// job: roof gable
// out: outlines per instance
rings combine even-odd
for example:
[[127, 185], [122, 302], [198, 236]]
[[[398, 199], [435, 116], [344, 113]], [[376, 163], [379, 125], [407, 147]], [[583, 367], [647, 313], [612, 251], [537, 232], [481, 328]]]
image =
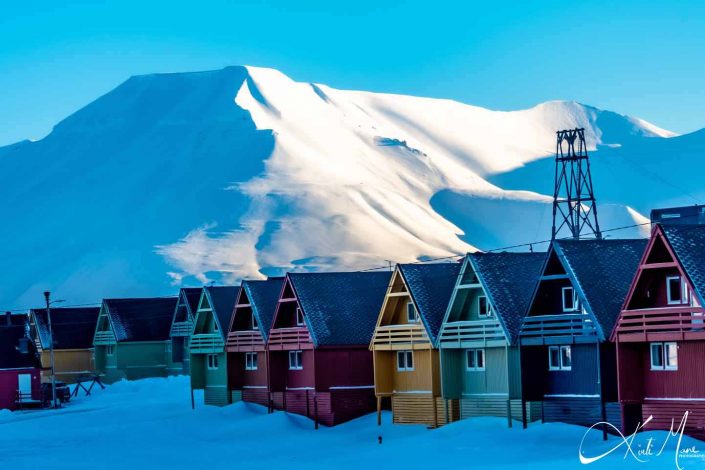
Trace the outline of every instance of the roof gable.
[[111, 327], [117, 342], [136, 341], [164, 341], [170, 338], [171, 322], [178, 297], [159, 297], [157, 298], [104, 299], [103, 306], [109, 318]]
[[240, 290], [240, 286], [210, 286], [203, 288], [201, 302], [207, 299], [208, 306], [218, 323], [220, 333], [224, 337], [226, 336], [237, 298]]
[[461, 267], [461, 263], [433, 263], [399, 264], [397, 268], [401, 274], [410, 296], [423, 323], [431, 343], [435, 344], [451, 296]]
[[264, 341], [267, 341], [273, 321], [279, 298], [282, 292], [285, 277], [277, 277], [264, 280], [246, 280], [242, 282], [241, 290], [244, 292], [240, 295], [246, 294], [251, 306], [252, 314], [256, 318], [259, 329]]
[[[93, 347], [93, 339], [100, 307], [92, 307], [88, 308], [52, 308], [51, 313], [54, 348], [59, 350], [74, 349], [87, 349]], [[30, 313], [31, 321], [35, 329], [42, 348], [48, 349], [51, 342], [46, 309], [32, 309]]]
[[287, 276], [293, 288], [315, 346], [336, 345], [368, 345], [373, 335], [378, 315], [392, 274], [388, 272], [335, 272], [333, 273], [289, 273]]
[[705, 294], [705, 225], [664, 225], [662, 226], [657, 226], [657, 232], [660, 231], [665, 237], [669, 245], [675, 254], [678, 262], [686, 274], [702, 305]]

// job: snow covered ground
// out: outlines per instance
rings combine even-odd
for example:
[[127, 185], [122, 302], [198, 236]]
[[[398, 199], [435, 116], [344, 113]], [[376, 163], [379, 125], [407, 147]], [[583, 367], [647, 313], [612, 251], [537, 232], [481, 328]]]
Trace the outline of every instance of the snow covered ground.
[[[337, 470], [365, 468], [406, 469], [560, 468], [565, 469], [586, 467], [579, 460], [578, 451], [585, 428], [560, 424], [533, 424], [525, 431], [518, 425], [509, 430], [504, 419], [487, 418], [464, 421], [431, 431], [421, 426], [391, 426], [389, 414], [384, 416], [384, 426], [378, 428], [373, 414], [335, 428], [314, 429], [311, 420], [280, 412], [268, 415], [263, 407], [241, 403], [223, 408], [199, 406], [191, 411], [187, 377], [118, 383], [87, 398], [79, 398], [62, 410], [18, 413], [0, 412], [0, 468], [13, 470], [64, 467], [74, 469], [213, 469], [296, 468]], [[624, 458], [623, 448], [587, 466], [596, 469], [631, 468], [675, 468], [675, 441], [672, 437], [662, 455], [648, 457], [649, 463], [639, 463], [632, 457]], [[614, 437], [604, 444], [596, 432], [585, 441], [585, 456], [597, 455], [622, 442]], [[666, 432], [640, 434], [634, 448], [653, 437], [654, 454], [659, 451]], [[681, 468], [704, 468], [705, 458], [680, 458]], [[681, 448], [694, 446], [705, 452], [705, 444], [685, 437]]]

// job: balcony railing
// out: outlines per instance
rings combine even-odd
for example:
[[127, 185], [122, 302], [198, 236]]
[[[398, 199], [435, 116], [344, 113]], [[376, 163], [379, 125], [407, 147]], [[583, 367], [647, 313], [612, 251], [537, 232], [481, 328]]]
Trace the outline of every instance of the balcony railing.
[[704, 311], [702, 307], [683, 306], [623, 311], [620, 316], [616, 329], [617, 339], [621, 341], [680, 340], [690, 340], [705, 339]]
[[305, 327], [294, 327], [290, 328], [280, 328], [271, 330], [268, 343], [269, 348], [273, 350], [296, 349], [309, 349], [313, 347], [312, 341], [308, 331]]
[[228, 334], [226, 345], [226, 350], [229, 352], [240, 352], [247, 351], [264, 350], [264, 342], [259, 330], [248, 330], [246, 331], [233, 331]]
[[439, 346], [442, 348], [453, 348], [483, 346], [502, 346], [506, 344], [506, 339], [504, 331], [499, 322], [495, 319], [489, 319], [485, 320], [449, 322], [443, 325], [440, 333]]
[[190, 336], [193, 330], [193, 322], [189, 320], [190, 321], [177, 322], [173, 322], [170, 334], [173, 337], [179, 337]]
[[107, 345], [116, 344], [116, 340], [114, 335], [112, 331], [99, 331], [95, 333], [94, 340], [94, 345]]
[[375, 332], [372, 343], [374, 349], [387, 350], [404, 348], [423, 345], [426, 346], [431, 344], [425, 330], [421, 325], [404, 324], [402, 325], [391, 325], [378, 327]]
[[549, 344], [553, 342], [561, 342], [567, 340], [574, 342], [594, 342], [598, 340], [597, 331], [594, 324], [586, 314], [580, 313], [573, 314], [564, 314], [533, 316], [529, 316], [525, 317], [520, 334], [522, 344]]
[[191, 336], [189, 347], [191, 353], [196, 354], [203, 354], [218, 353], [224, 351], [224, 342], [220, 334], [197, 334]]

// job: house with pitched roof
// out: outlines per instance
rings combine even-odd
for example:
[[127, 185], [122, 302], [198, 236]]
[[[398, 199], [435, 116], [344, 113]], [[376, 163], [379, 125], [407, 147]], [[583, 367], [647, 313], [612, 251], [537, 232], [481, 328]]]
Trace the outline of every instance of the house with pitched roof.
[[436, 427], [448, 422], [447, 415], [457, 415], [457, 411], [445, 409], [447, 404], [441, 395], [440, 366], [439, 353], [435, 346], [445, 313], [461, 267], [461, 263], [429, 263], [425, 264], [397, 264], [379, 313], [370, 348], [373, 352], [375, 393], [377, 400], [378, 423], [381, 422], [381, 409], [390, 404], [394, 423], [416, 423]]
[[188, 375], [190, 372], [190, 358], [189, 345], [202, 288], [181, 288], [179, 293], [178, 300], [174, 313], [170, 330], [171, 346], [171, 357], [170, 375]]
[[507, 417], [510, 427], [513, 419], [534, 420], [540, 418], [540, 407], [523, 409], [521, 397], [521, 370], [518, 340], [520, 327], [545, 258], [545, 253], [528, 253], [504, 252], [500, 253], [472, 253], [465, 257], [437, 339], [436, 345], [440, 352], [441, 382], [442, 397], [446, 401], [445, 420], [463, 419], [478, 416], [494, 416]]
[[580, 240], [556, 240], [551, 245], [520, 330], [522, 377], [522, 400], [529, 402], [540, 402], [542, 410], [543, 420], [547, 422], [560, 422], [589, 426], [606, 420], [618, 427], [622, 421], [617, 396], [617, 382], [615, 346], [609, 339], [647, 240], [585, 239]]
[[332, 426], [374, 411], [374, 381], [372, 355], [368, 348], [375, 326], [375, 322], [389, 282], [390, 272], [336, 272], [332, 273], [290, 273], [286, 276], [267, 341], [269, 386], [273, 407], [309, 417], [325, 425]]
[[153, 298], [103, 299], [93, 338], [96, 371], [105, 383], [112, 383], [123, 379], [134, 380], [150, 377], [166, 377], [171, 366], [171, 351], [170, 328], [174, 310], [178, 299], [174, 296]]
[[94, 359], [93, 340], [100, 308], [95, 306], [87, 308], [51, 308], [52, 329], [50, 334], [46, 309], [33, 309], [29, 311], [30, 336], [39, 352], [43, 369], [42, 380], [48, 383], [51, 379], [51, 335], [53, 335], [55, 373], [57, 380], [67, 383], [74, 383], [79, 377], [95, 372]]
[[5, 409], [14, 410], [26, 405], [40, 405], [42, 400], [41, 387], [41, 363], [34, 344], [28, 336], [27, 315], [12, 315], [8, 313], [0, 320], [0, 410]]
[[655, 225], [636, 272], [612, 335], [617, 347], [619, 398], [622, 407], [624, 432], [632, 432], [640, 421], [647, 430], [677, 429], [686, 414], [685, 433], [700, 439], [705, 438], [705, 309], [705, 225], [672, 225]]
[[265, 347], [284, 281], [284, 277], [276, 277], [265, 280], [243, 280], [229, 328], [226, 345], [229, 384], [232, 402], [243, 401], [270, 406], [270, 397], [268, 385], [267, 352]]
[[230, 286], [209, 286], [202, 289], [189, 346], [191, 369], [191, 390], [204, 389], [204, 401], [206, 405], [224, 406], [232, 402], [228, 384], [228, 369], [225, 345], [228, 329], [240, 287]]

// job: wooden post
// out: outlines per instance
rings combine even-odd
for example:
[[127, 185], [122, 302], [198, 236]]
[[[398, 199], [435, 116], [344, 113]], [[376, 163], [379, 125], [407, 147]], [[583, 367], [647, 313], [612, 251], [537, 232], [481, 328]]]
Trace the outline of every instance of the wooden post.
[[436, 397], [432, 392], [431, 396], [432, 400], [433, 412], [434, 428], [438, 428], [438, 417], [436, 401]]
[[522, 420], [523, 429], [527, 429], [527, 417], [526, 402], [522, 396], [521, 402]]
[[511, 404], [511, 400], [509, 399], [507, 399], [507, 409], [508, 427], [511, 428], [512, 428], [512, 419]]
[[450, 416], [448, 406], [448, 399], [443, 399], [444, 405], [445, 419], [446, 424], [448, 424], [452, 421], [450, 421]]
[[313, 398], [314, 402], [314, 429], [317, 430], [319, 429], [318, 410], [317, 396], [315, 393]]
[[[601, 405], [601, 419], [603, 423], [607, 422], [606, 415], [606, 407], [601, 393], [600, 401]], [[608, 425], [604, 424], [602, 425], [603, 435], [603, 439], [605, 442], [608, 438], [607, 431], [607, 426]]]
[[286, 414], [287, 410], [287, 402], [286, 398], [287, 394], [286, 391], [286, 387], [285, 387], [282, 393], [283, 410]]
[[191, 402], [192, 410], [195, 409], [195, 401], [193, 388], [192, 386], [190, 390], [191, 398]]
[[381, 415], [382, 407], [382, 397], [378, 395], [376, 398], [377, 398], [377, 425], [381, 427], [382, 421]]
[[309, 390], [307, 388], [305, 391], [306, 410], [306, 417], [308, 418], [312, 417], [310, 415], [309, 394]]

